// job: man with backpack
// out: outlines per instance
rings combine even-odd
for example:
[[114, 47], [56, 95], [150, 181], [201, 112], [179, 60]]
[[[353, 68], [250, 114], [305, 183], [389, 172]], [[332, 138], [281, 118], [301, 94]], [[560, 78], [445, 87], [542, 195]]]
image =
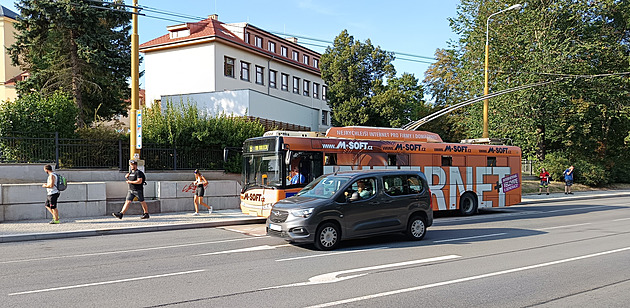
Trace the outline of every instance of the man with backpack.
[[113, 216], [119, 219], [122, 219], [124, 214], [128, 209], [130, 203], [136, 198], [141, 204], [144, 213], [141, 217], [141, 219], [149, 219], [148, 207], [144, 199], [143, 187], [146, 181], [146, 177], [142, 171], [138, 170], [137, 165], [137, 161], [133, 160], [129, 160], [130, 170], [128, 174], [126, 174], [126, 182], [129, 186], [128, 193], [126, 197], [126, 200], [121, 211], [112, 213]]
[[58, 182], [59, 176], [54, 173], [51, 165], [44, 165], [44, 171], [48, 174], [47, 183], [42, 185], [47, 191], [47, 198], [45, 204], [46, 209], [50, 212], [52, 216], [52, 220], [49, 224], [60, 224], [58, 211], [57, 207], [57, 203], [60, 193], [57, 182]]

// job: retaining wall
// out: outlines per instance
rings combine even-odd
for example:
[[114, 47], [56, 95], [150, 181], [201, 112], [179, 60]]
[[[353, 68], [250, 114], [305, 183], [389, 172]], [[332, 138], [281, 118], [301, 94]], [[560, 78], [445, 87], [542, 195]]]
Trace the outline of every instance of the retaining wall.
[[[121, 210], [127, 191], [128, 185], [120, 181], [114, 182], [69, 182], [67, 190], [61, 193], [58, 205], [61, 218], [101, 216], [110, 215], [112, 209]], [[0, 184], [0, 221], [13, 221], [52, 218], [44, 206], [46, 198], [46, 189], [42, 187], [43, 182], [38, 184], [31, 183], [25, 184]], [[194, 210], [192, 190], [187, 191], [192, 181], [151, 181], [144, 187], [145, 199], [151, 203], [150, 212], [178, 212]], [[216, 209], [239, 209], [241, 185], [235, 180], [211, 180], [206, 188], [204, 201]], [[141, 208], [139, 204], [132, 204], [132, 208]], [[206, 208], [201, 206], [200, 211]]]

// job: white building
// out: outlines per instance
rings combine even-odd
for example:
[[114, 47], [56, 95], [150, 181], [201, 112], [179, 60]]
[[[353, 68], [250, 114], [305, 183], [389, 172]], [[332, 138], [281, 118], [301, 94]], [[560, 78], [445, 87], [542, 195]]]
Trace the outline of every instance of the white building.
[[144, 53], [146, 102], [150, 104], [160, 101], [163, 105], [168, 99], [174, 102], [195, 102], [199, 108], [211, 114], [222, 113], [253, 117], [273, 121], [283, 129], [305, 129], [322, 132], [330, 127], [330, 109], [326, 101], [326, 87], [322, 81], [319, 66], [320, 54], [299, 45], [293, 40], [281, 38], [247, 23], [227, 24], [218, 21], [217, 14], [194, 24], [189, 23], [167, 27], [169, 33], [140, 45], [140, 51]]

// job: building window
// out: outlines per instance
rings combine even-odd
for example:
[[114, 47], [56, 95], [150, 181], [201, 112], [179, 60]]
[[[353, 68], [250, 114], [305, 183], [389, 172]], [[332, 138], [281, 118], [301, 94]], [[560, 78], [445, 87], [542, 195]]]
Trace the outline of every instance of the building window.
[[276, 44], [274, 42], [268, 41], [268, 51], [275, 53], [276, 53]]
[[295, 61], [299, 61], [299, 53], [297, 51], [293, 51], [292, 54], [292, 59]]
[[258, 36], [255, 36], [255, 46], [261, 48], [262, 48], [262, 38]]
[[495, 157], [487, 157], [487, 167], [496, 167], [497, 165], [497, 158]]
[[303, 95], [305, 96], [309, 96], [310, 85], [310, 81], [304, 80], [303, 81]]
[[328, 125], [328, 111], [322, 110], [322, 125]]
[[296, 77], [293, 77], [293, 93], [299, 94], [299, 88], [300, 78]]
[[284, 46], [281, 46], [281, 55], [284, 57], [288, 57], [288, 48]]
[[313, 59], [313, 67], [318, 68], [319, 68], [319, 60], [317, 59]]
[[288, 82], [289, 76], [286, 74], [282, 73], [281, 76], [281, 89], [284, 91], [288, 91]]
[[248, 45], [250, 42], [250, 34], [246, 32], [244, 34], [244, 40]]
[[264, 68], [259, 66], [256, 66], [256, 83], [259, 84], [263, 85], [264, 83]]
[[276, 86], [277, 72], [273, 70], [269, 70], [269, 86], [272, 88], [276, 88]]
[[249, 74], [250, 70], [250, 64], [246, 62], [242, 62], [241, 60], [241, 74], [240, 78], [243, 80], [248, 81], [250, 80]]
[[327, 98], [327, 86], [322, 86], [322, 100], [326, 100]]
[[315, 83], [313, 83], [313, 98], [319, 98], [319, 84]]
[[235, 77], [235, 73], [234, 69], [235, 69], [234, 65], [235, 59], [228, 57], [224, 57], [224, 72], [225, 76], [234, 78]]
[[309, 56], [307, 55], [303, 55], [303, 63], [307, 65], [309, 65]]

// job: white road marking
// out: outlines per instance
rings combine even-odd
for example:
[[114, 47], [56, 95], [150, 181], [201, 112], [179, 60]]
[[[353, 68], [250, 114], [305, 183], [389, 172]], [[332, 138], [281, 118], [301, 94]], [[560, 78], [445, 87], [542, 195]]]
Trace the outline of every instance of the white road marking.
[[211, 255], [228, 254], [233, 253], [248, 252], [265, 250], [269, 250], [274, 249], [280, 247], [293, 246], [290, 244], [286, 244], [282, 245], [278, 245], [274, 246], [265, 245], [259, 246], [249, 247], [238, 249], [222, 251], [207, 253], [195, 255], [196, 256], [207, 256]]
[[497, 236], [505, 235], [508, 233], [495, 233], [497, 234], [492, 234], [476, 236], [467, 237], [451, 239], [441, 240], [431, 241], [434, 243], [438, 243], [449, 242], [466, 240], [473, 239], [490, 237]]
[[623, 218], [621, 219], [616, 219], [612, 221], [621, 221], [630, 220], [630, 218]]
[[225, 229], [223, 230], [234, 232], [248, 235], [258, 237], [267, 236], [264, 234], [258, 234], [252, 233], [249, 231], [233, 229], [234, 228], [227, 228], [223, 227], [220, 229]]
[[567, 228], [577, 226], [589, 225], [593, 223], [583, 223], [581, 224], [577, 224], [567, 225], [551, 227], [538, 229], [536, 230], [550, 230], [563, 228]]
[[[445, 256], [423, 259], [382, 265], [339, 271], [320, 275], [312, 277], [307, 282], [303, 282], [264, 288], [258, 290], [267, 290], [292, 287], [311, 285], [319, 284], [332, 283], [341, 281], [362, 276], [369, 274], [367, 271], [406, 266], [424, 263], [448, 260], [462, 257], [457, 255], [449, 255]], [[359, 272], [366, 272], [364, 273], [341, 277], [336, 277], [343, 274], [356, 273]]]
[[374, 250], [386, 249], [390, 247], [378, 247], [376, 248], [362, 249], [358, 250], [342, 251], [330, 253], [325, 253], [321, 254], [304, 256], [291, 258], [282, 259], [274, 260], [277, 262], [290, 261], [303, 259], [321, 257], [343, 254], [361, 252], [369, 251]]
[[61, 287], [45, 289], [28, 291], [12, 293], [8, 294], [9, 296], [30, 294], [54, 291], [71, 289], [87, 287], [103, 285], [118, 283], [134, 281], [150, 279], [181, 275], [197, 273], [206, 271], [204, 270], [194, 270], [190, 271], [180, 272], [165, 274], [148, 276], [108, 281], [92, 283]]
[[258, 238], [248, 238], [234, 239], [205, 242], [194, 243], [175, 245], [146, 248], [105, 252], [91, 253], [86, 254], [70, 255], [38, 258], [17, 260], [4, 261], [0, 261], [0, 264], [4, 264], [26, 262], [48, 260], [70, 258], [84, 257], [117, 254], [134, 252], [147, 251], [166, 249], [179, 248], [184, 247], [204, 245], [222, 243], [241, 241], [247, 240], [258, 239]]
[[549, 266], [601, 256], [630, 250], [630, 247], [623, 248], [586, 255], [538, 264], [522, 267], [479, 275], [466, 277], [462, 278], [424, 285], [409, 288], [390, 291], [364, 296], [346, 299], [307, 307], [308, 308], [321, 308], [345, 304], [398, 294], [454, 284], [458, 283], [471, 281], [485, 278], [507, 274], [534, 269]]

